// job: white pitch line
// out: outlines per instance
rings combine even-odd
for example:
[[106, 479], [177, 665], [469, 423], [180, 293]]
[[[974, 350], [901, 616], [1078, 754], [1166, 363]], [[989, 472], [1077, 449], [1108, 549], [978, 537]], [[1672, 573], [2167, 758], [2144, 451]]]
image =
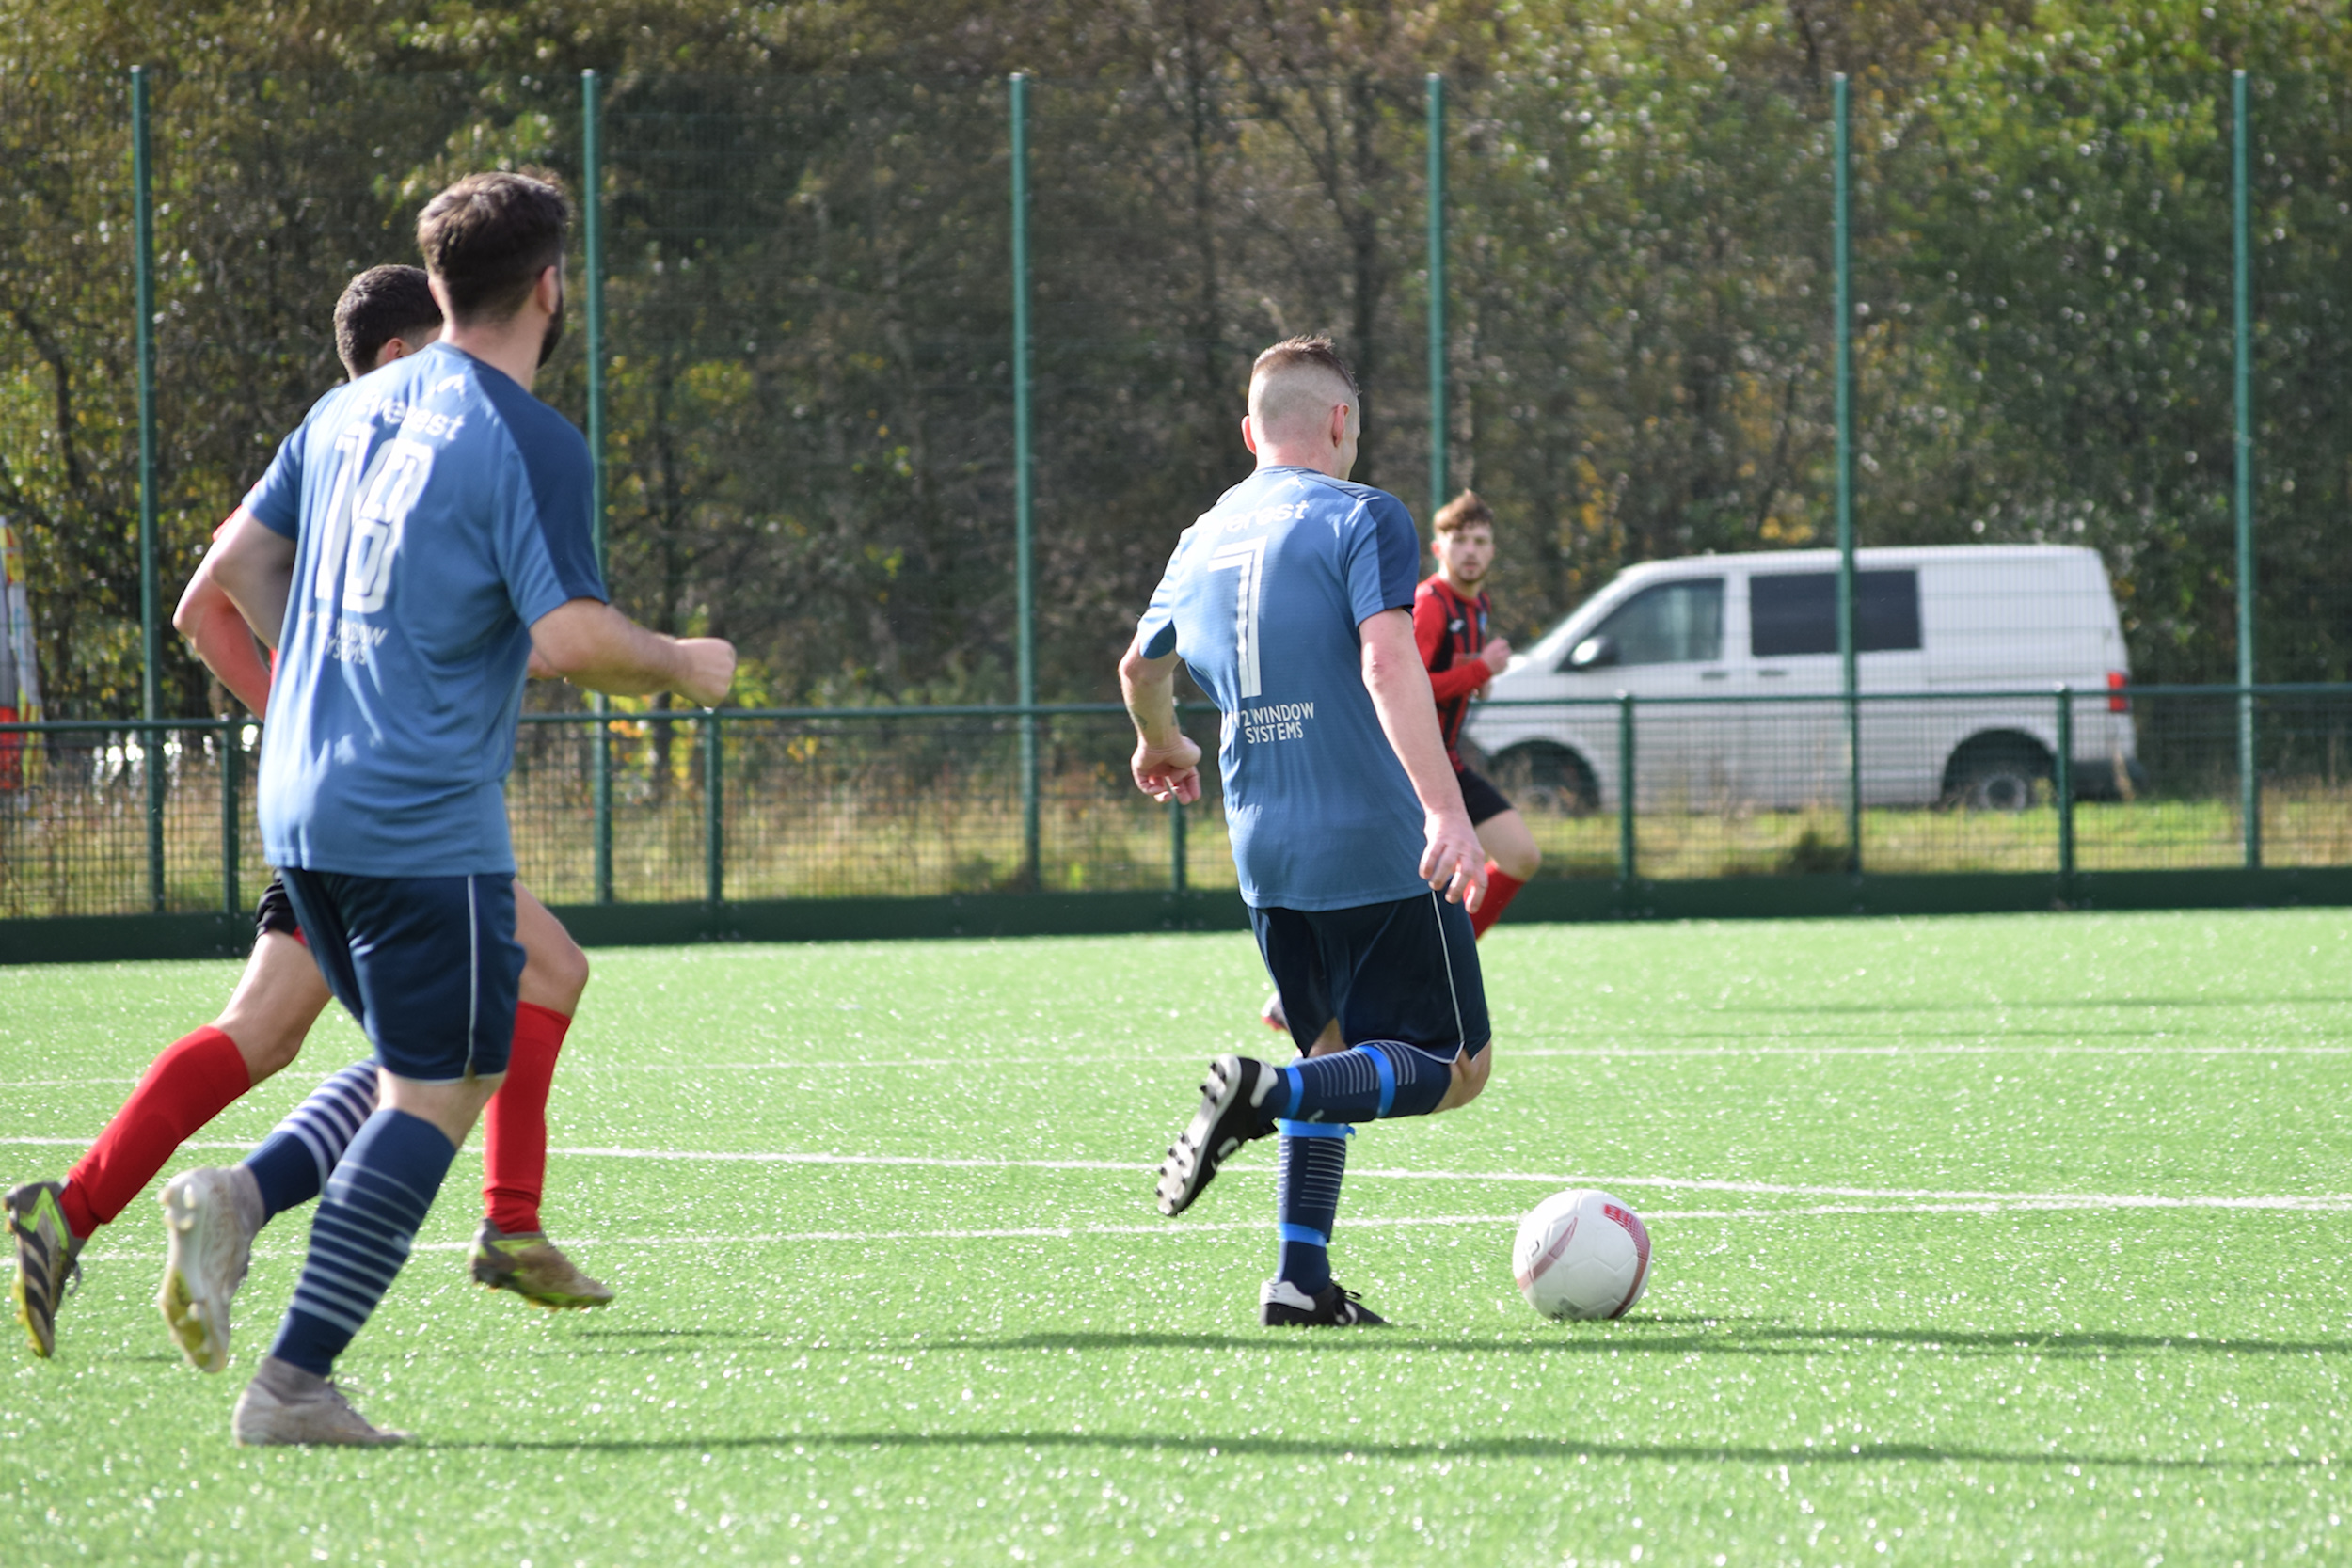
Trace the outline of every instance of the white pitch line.
[[[1985, 1190], [1891, 1189], [1664, 1177], [1597, 1177], [1569, 1173], [1473, 1172], [1366, 1168], [1349, 1171], [1350, 1179], [1537, 1183], [1557, 1187], [1654, 1188], [1770, 1196], [1867, 1198], [1973, 1203], [2035, 1203], [2115, 1208], [2186, 1208], [2249, 1209], [2352, 1207], [2352, 1193], [2246, 1196], [2026, 1193]], [[990, 1159], [770, 1151], [699, 1153], [612, 1148], [550, 1148], [549, 1153], [577, 1157], [795, 1164], [888, 1165], [967, 1169], [1053, 1169], [1141, 1174], [1156, 1167], [1120, 1162]], [[1226, 1166], [1225, 1175], [1273, 1175], [1271, 1166]]]
[[[2328, 1212], [2352, 1208], [2352, 1194], [2264, 1195], [2243, 1196], [2025, 1192], [1976, 1189], [1883, 1188], [1677, 1177], [1599, 1176], [1557, 1172], [1481, 1172], [1361, 1168], [1347, 1173], [1354, 1180], [1538, 1184], [1554, 1187], [1711, 1192], [1741, 1195], [2023, 1208], [2160, 1209]], [[835, 1166], [878, 1166], [962, 1170], [1049, 1170], [1143, 1176], [1156, 1167], [1129, 1162], [1074, 1160], [1033, 1160], [800, 1151], [691, 1151], [604, 1147], [559, 1147], [548, 1149], [550, 1156], [657, 1162]], [[53, 1137], [0, 1136], [0, 1146], [82, 1147], [87, 1140]], [[1222, 1171], [1227, 1176], [1272, 1176], [1271, 1165], [1234, 1165]], [[249, 1144], [205, 1141], [182, 1146], [192, 1150], [246, 1149]]]
[[[1208, 1234], [1262, 1233], [1272, 1228], [1272, 1221], [1202, 1222], [1179, 1220], [1155, 1223], [891, 1231], [820, 1231], [672, 1236], [564, 1238], [566, 1246], [656, 1247], [711, 1244], [762, 1244], [870, 1243], [930, 1241], [1059, 1240], [1104, 1236], [1127, 1236], [1181, 1240]], [[1819, 1205], [1787, 1209], [1642, 1211], [1645, 1223], [1781, 1221], [1792, 1218], [1947, 1214], [1986, 1215], [2024, 1211], [2058, 1212], [2093, 1207], [2070, 1201], [1993, 1204]], [[1342, 1231], [1518, 1225], [1522, 1215], [1486, 1215], [1350, 1218], [1341, 1221]], [[414, 1250], [453, 1253], [469, 1251], [471, 1242], [421, 1243]], [[301, 1253], [298, 1247], [256, 1248], [256, 1256], [294, 1257]]]

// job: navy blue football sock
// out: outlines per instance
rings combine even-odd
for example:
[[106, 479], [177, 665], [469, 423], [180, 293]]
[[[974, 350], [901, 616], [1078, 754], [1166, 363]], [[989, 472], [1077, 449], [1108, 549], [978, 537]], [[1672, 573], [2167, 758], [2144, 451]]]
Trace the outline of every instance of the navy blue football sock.
[[1278, 1187], [1278, 1230], [1281, 1242], [1277, 1276], [1311, 1297], [1324, 1290], [1332, 1279], [1327, 1256], [1346, 1160], [1346, 1139], [1353, 1130], [1343, 1126], [1284, 1120], [1276, 1124], [1282, 1135]]
[[1426, 1051], [1395, 1040], [1362, 1041], [1347, 1051], [1305, 1058], [1276, 1070], [1279, 1079], [1265, 1105], [1275, 1117], [1295, 1120], [1326, 1123], [1427, 1115], [1436, 1109], [1451, 1084], [1450, 1061]]
[[374, 1109], [378, 1091], [375, 1063], [363, 1060], [330, 1076], [299, 1105], [243, 1162], [255, 1178], [268, 1218], [317, 1197], [347, 1148]]
[[323, 1377], [330, 1375], [335, 1359], [365, 1323], [403, 1265], [457, 1150], [434, 1124], [404, 1112], [383, 1108], [369, 1118], [334, 1169], [316, 1211], [309, 1249], [272, 1355]]

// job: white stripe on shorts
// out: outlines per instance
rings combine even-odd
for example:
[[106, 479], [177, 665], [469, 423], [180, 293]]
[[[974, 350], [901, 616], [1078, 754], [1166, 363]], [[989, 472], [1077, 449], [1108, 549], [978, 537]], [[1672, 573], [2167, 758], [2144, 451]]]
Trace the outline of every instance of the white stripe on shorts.
[[1441, 907], [1437, 892], [1433, 889], [1430, 894], [1440, 940], [1442, 957], [1457, 1028], [1457, 1059], [1467, 1052], [1466, 1029], [1463, 1024], [1459, 1005], [1458, 992], [1451, 968], [1450, 943], [1444, 931]]

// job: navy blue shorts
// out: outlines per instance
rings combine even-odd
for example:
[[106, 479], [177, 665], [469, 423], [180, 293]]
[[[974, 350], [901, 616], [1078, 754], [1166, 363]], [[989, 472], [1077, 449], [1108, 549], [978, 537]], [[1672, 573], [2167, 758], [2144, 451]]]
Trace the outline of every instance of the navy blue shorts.
[[1279, 994], [1292, 1037], [1302, 1053], [1311, 1048], [1331, 1018], [1338, 1018], [1344, 1045], [1374, 1039], [1400, 1040], [1448, 1058], [1479, 1054], [1492, 1038], [1475, 940], [1467, 911], [1433, 893], [1394, 902], [1319, 911], [1251, 908], [1251, 920], [1263, 956]]
[[425, 878], [379, 878], [287, 868], [278, 874], [331, 992], [357, 1017], [384, 1070], [428, 1084], [502, 1074], [508, 1064], [524, 954], [516, 940], [513, 877], [501, 874]]

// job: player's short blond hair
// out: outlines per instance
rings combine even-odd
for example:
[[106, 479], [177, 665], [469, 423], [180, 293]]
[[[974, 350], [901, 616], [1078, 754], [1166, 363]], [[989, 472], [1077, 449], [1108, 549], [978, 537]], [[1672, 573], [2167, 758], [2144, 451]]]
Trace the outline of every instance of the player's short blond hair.
[[1433, 519], [1432, 528], [1435, 534], [1447, 535], [1470, 526], [1486, 526], [1491, 532], [1494, 520], [1491, 509], [1474, 491], [1465, 490], [1438, 510]]
[[1351, 370], [1329, 337], [1297, 335], [1265, 348], [1253, 362], [1251, 382], [1295, 369], [1318, 368], [1332, 373], [1346, 388], [1351, 400], [1360, 400], [1360, 391]]
[[1329, 391], [1339, 391], [1339, 400], [1360, 412], [1360, 393], [1351, 371], [1327, 336], [1295, 336], [1266, 348], [1254, 360], [1249, 386], [1249, 406], [1263, 437], [1271, 430], [1303, 417], [1319, 418]]

